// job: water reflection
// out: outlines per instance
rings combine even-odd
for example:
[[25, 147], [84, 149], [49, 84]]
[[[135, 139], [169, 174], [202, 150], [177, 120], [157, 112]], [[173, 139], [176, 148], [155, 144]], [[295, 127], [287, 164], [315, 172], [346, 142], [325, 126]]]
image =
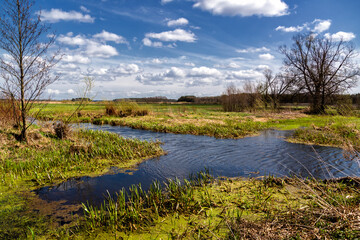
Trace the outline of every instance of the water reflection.
[[107, 190], [111, 193], [116, 192], [123, 188], [127, 188], [133, 184], [141, 183], [144, 189], [148, 188], [151, 182], [155, 180], [163, 181], [167, 178], [187, 178], [189, 174], [204, 170], [205, 168], [209, 169], [213, 175], [232, 177], [240, 176], [247, 177], [265, 175], [285, 176], [294, 175], [305, 177], [312, 176], [318, 178], [326, 178], [347, 176], [360, 176], [360, 171], [357, 162], [345, 160], [341, 149], [335, 148], [288, 143], [284, 139], [292, 133], [285, 131], [268, 130], [263, 132], [258, 136], [241, 139], [217, 139], [205, 136], [183, 135], [164, 133], [158, 133], [115, 126], [97, 126], [88, 124], [82, 126], [92, 129], [98, 129], [117, 133], [125, 137], [136, 138], [147, 140], [154, 140], [158, 139], [164, 143], [163, 147], [169, 154], [142, 163], [131, 175], [115, 168], [111, 169], [111, 174], [91, 178], [85, 177], [70, 180], [56, 186], [40, 188], [37, 192], [41, 198], [51, 201], [63, 199], [72, 204], [87, 201], [96, 204], [101, 203]]

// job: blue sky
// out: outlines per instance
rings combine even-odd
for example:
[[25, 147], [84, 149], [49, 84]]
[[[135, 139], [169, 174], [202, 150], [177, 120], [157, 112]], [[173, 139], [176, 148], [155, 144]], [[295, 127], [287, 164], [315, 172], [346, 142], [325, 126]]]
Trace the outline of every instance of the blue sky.
[[[48, 88], [47, 93], [57, 100], [75, 97], [85, 75], [93, 76], [95, 83], [93, 93], [97, 99], [109, 100], [114, 98], [164, 96], [171, 98], [177, 98], [183, 95], [212, 96], [221, 94], [229, 83], [234, 83], [239, 87], [247, 81], [261, 81], [263, 69], [269, 68], [276, 72], [281, 67], [283, 57], [278, 51], [278, 47], [283, 44], [290, 45], [292, 36], [300, 32], [311, 31], [338, 39], [352, 40], [359, 49], [359, 18], [360, 1], [353, 0], [218, 0], [63, 0], [36, 0], [34, 14], [41, 9], [42, 20], [50, 24], [57, 37], [55, 47], [60, 47], [65, 55], [53, 71], [60, 74], [62, 79]], [[351, 91], [360, 93], [360, 87]]]

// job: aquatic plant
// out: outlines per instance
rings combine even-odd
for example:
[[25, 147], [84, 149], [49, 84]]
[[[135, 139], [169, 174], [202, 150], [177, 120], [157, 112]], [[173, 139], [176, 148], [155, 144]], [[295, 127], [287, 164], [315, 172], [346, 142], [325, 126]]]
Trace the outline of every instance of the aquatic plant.
[[94, 206], [88, 203], [82, 204], [85, 218], [84, 227], [93, 230], [97, 228], [109, 228], [119, 230], [135, 230], [150, 226], [155, 223], [156, 219], [173, 213], [190, 214], [196, 213], [202, 208], [200, 200], [197, 199], [194, 193], [195, 187], [205, 186], [211, 183], [213, 178], [208, 172], [202, 172], [183, 182], [176, 178], [167, 180], [164, 184], [164, 189], [158, 181], [154, 181], [147, 192], [143, 190], [141, 184], [137, 185], [132, 185], [126, 192], [125, 188], [121, 190], [112, 197], [108, 191], [106, 199], [99, 207]]
[[164, 154], [159, 142], [142, 141], [137, 139], [126, 139], [116, 134], [102, 131], [84, 130], [79, 130], [73, 135], [74, 139], [62, 140], [49, 136], [49, 143], [40, 147], [30, 145], [26, 147], [6, 146], [2, 146], [1, 150], [2, 154], [0, 158], [0, 175], [3, 182], [11, 183], [12, 179], [23, 178], [28, 178], [35, 181], [39, 184], [43, 184], [47, 182], [52, 182], [59, 179], [65, 179], [71, 176], [79, 176], [82, 172], [87, 173], [102, 172], [108, 167], [116, 165], [132, 165], [146, 158], [158, 156]]

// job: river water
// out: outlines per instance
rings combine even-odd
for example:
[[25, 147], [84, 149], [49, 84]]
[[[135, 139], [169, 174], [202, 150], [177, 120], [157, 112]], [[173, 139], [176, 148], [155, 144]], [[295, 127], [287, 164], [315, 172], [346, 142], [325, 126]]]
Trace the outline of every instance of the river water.
[[88, 202], [99, 205], [102, 201], [107, 190], [112, 194], [123, 188], [127, 189], [130, 185], [140, 183], [146, 190], [153, 180], [164, 181], [168, 178], [187, 178], [190, 174], [208, 169], [213, 176], [238, 177], [252, 177], [268, 175], [272, 175], [281, 177], [295, 175], [302, 177], [328, 178], [348, 176], [360, 176], [360, 170], [358, 161], [344, 159], [343, 149], [290, 143], [284, 139], [291, 135], [290, 131], [267, 130], [256, 136], [239, 139], [217, 139], [212, 137], [165, 133], [160, 133], [149, 131], [109, 125], [97, 126], [90, 124], [85, 124], [82, 126], [90, 129], [107, 131], [116, 133], [128, 138], [137, 138], [145, 140], [159, 140], [164, 143], [162, 146], [167, 155], [145, 161], [138, 166], [136, 170], [124, 170], [113, 168], [107, 174], [96, 177], [84, 177], [70, 180], [55, 186], [41, 188], [36, 191], [40, 198], [50, 201], [65, 200], [67, 204], [76, 204], [82, 202]]

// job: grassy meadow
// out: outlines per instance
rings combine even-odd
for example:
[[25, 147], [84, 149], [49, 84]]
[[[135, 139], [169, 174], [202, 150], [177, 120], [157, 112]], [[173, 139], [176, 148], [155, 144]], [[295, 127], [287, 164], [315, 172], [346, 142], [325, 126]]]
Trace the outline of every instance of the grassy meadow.
[[[65, 139], [59, 139], [51, 124], [45, 122], [30, 128], [28, 144], [16, 141], [16, 130], [6, 125], [0, 126], [0, 239], [360, 239], [360, 180], [356, 178], [337, 179], [324, 181], [311, 179], [262, 177], [254, 179], [232, 178], [214, 178], [206, 171], [191, 176], [182, 182], [176, 179], [169, 179], [166, 183], [153, 182], [149, 190], [145, 192], [139, 184], [114, 194], [109, 193], [101, 206], [94, 206], [88, 203], [76, 205], [67, 205], [62, 202], [49, 202], [38, 197], [33, 190], [83, 176], [97, 176], [109, 173], [110, 167], [130, 168], [147, 159], [165, 154], [161, 147], [161, 143], [127, 139], [111, 133], [81, 129], [71, 131]], [[328, 115], [306, 115], [301, 108], [289, 108], [276, 112], [261, 110], [237, 113], [223, 112], [220, 105], [164, 104], [145, 104], [100, 102], [87, 104], [79, 113], [69, 119], [78, 106], [75, 102], [53, 102], [43, 106], [38, 118], [42, 120], [80, 122], [126, 126], [138, 129], [185, 134], [204, 135], [220, 138], [240, 138], [257, 134], [264, 129], [294, 130], [294, 134], [288, 141], [341, 147], [356, 155], [360, 147], [360, 121], [356, 112], [349, 116], [336, 115], [330, 110]], [[359, 155], [354, 160], [359, 161]]]
[[[337, 114], [333, 109], [329, 109], [327, 115], [309, 115], [304, 113], [304, 107], [288, 107], [276, 112], [261, 109], [253, 112], [223, 112], [221, 105], [170, 104], [149, 104], [96, 102], [88, 104], [82, 109], [78, 115], [71, 119], [74, 122], [88, 122], [99, 125], [106, 124], [117, 126], [126, 126], [137, 129], [142, 129], [160, 132], [164, 132], [184, 134], [205, 135], [220, 138], [240, 138], [257, 134], [261, 131], [269, 128], [283, 130], [296, 130], [294, 136], [289, 140], [293, 142], [341, 147], [352, 147], [358, 151], [360, 148], [360, 117], [360, 113], [354, 111], [349, 115], [345, 116]], [[77, 108], [77, 104], [73, 102], [60, 102], [46, 105], [39, 116], [40, 119], [51, 120], [66, 120], [71, 113]], [[106, 112], [110, 105], [113, 108], [114, 114], [109, 114]], [[129, 108], [129, 114], [118, 114], [119, 111], [126, 112], [125, 108]], [[116, 113], [115, 109], [120, 109]], [[137, 114], [138, 110], [142, 114]], [[142, 113], [146, 110], [146, 114]]]

